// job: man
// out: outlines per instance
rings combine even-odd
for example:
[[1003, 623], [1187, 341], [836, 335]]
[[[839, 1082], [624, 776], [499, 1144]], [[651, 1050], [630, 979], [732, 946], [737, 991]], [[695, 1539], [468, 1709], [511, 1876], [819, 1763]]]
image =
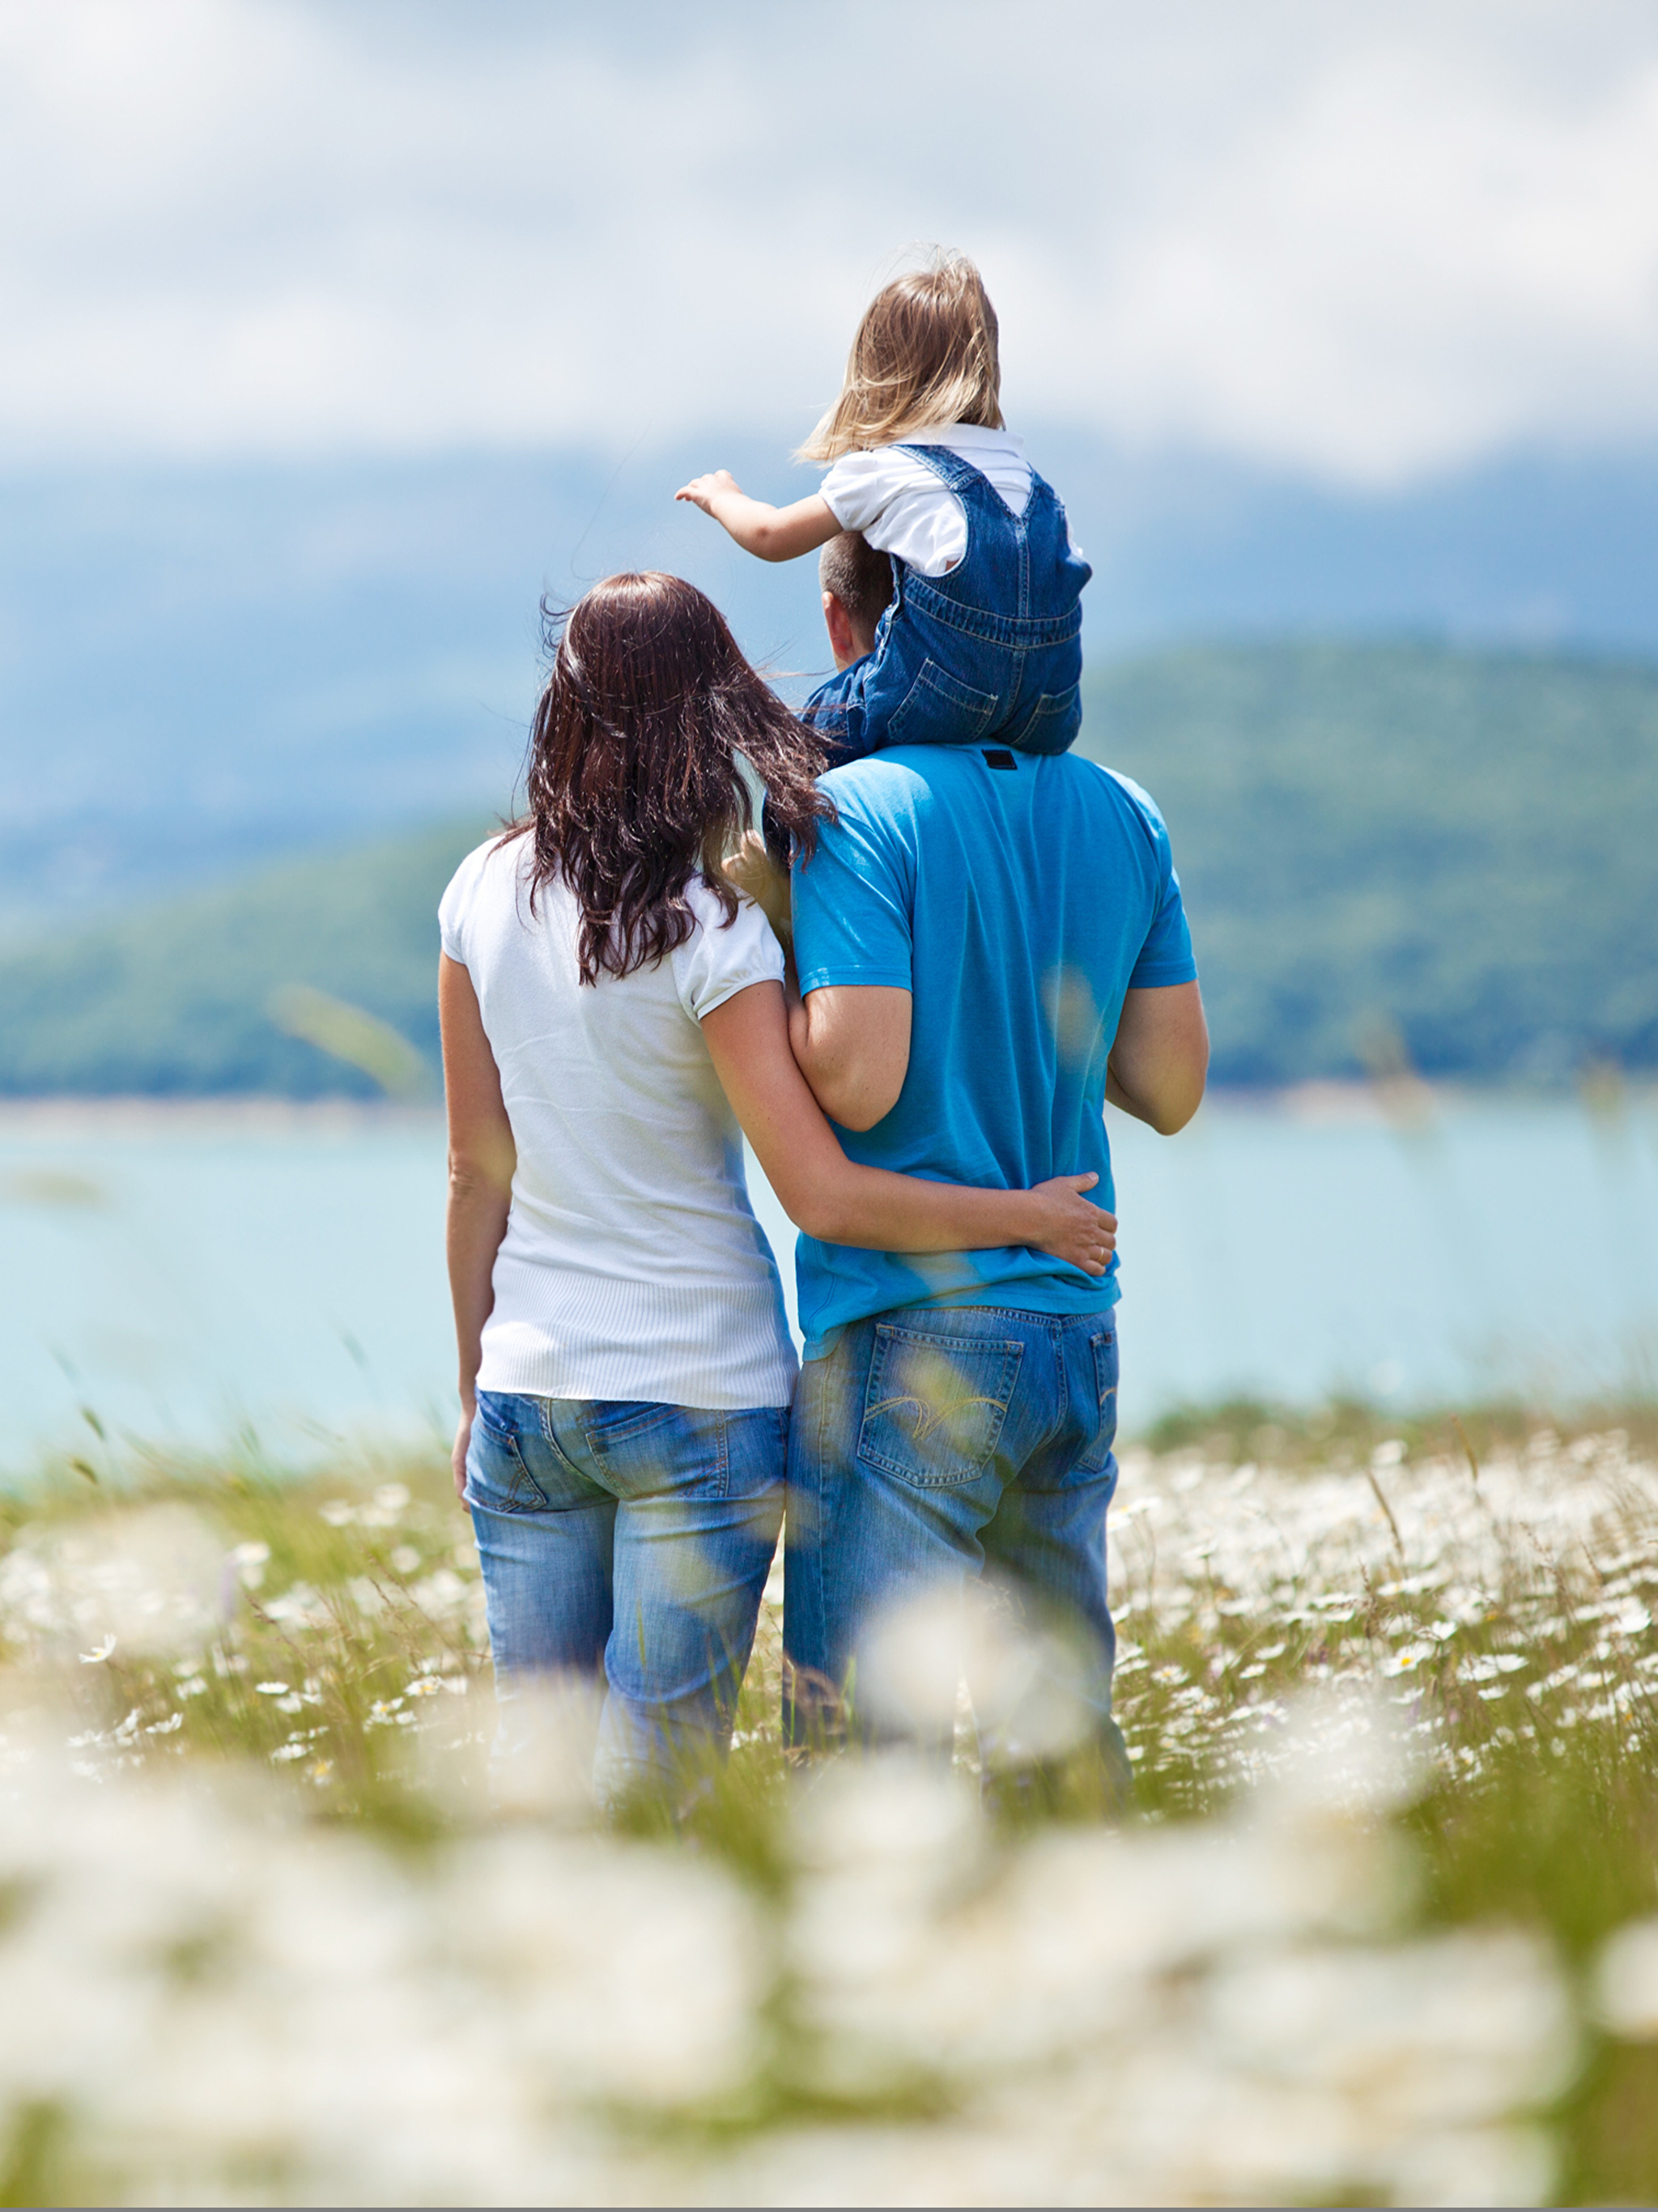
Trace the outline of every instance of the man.
[[[1186, 921], [1162, 819], [1144, 792], [1089, 760], [970, 745], [895, 748], [831, 770], [823, 781], [838, 813], [792, 884], [799, 997], [790, 1016], [796, 1057], [854, 1160], [952, 1181], [1017, 1188], [1061, 1173], [1097, 1171], [1096, 1201], [1114, 1209], [1103, 1108], [1107, 1100], [1165, 1134], [1184, 1127], [1202, 1098], [1207, 1036]], [[853, 1724], [870, 1729], [855, 1684], [870, 1630], [895, 1602], [989, 1574], [1029, 1617], [1061, 1620], [1084, 1651], [1082, 1678], [1109, 1763], [1126, 1774], [1109, 1708], [1114, 1638], [1106, 1595], [1105, 1520], [1115, 1481], [1116, 1260], [1101, 1279], [1024, 1249], [918, 1258], [802, 1240], [798, 1261], [805, 1358], [795, 1398], [789, 1459], [785, 1635], [799, 1734], [815, 1700], [852, 1701]], [[869, 650], [890, 584], [885, 559], [841, 537], [823, 556], [825, 614], [838, 666]]]

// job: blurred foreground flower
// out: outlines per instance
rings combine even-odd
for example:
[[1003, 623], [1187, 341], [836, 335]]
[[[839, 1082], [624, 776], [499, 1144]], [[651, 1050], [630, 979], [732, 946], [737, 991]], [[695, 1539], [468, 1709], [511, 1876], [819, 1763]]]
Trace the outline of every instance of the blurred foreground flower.
[[949, 1742], [963, 1689], [969, 1701], [981, 1757], [991, 1765], [1015, 1767], [1060, 1758], [1087, 1739], [1106, 1700], [1102, 1686], [1090, 1682], [1088, 1658], [1079, 1642], [1056, 1626], [1023, 1620], [1011, 1595], [993, 1584], [969, 1583], [963, 1589], [942, 1589], [900, 1602], [877, 1621], [860, 1650], [856, 1692], [878, 1730], [914, 1740]]
[[271, 994], [268, 1007], [271, 1019], [282, 1030], [368, 1074], [390, 1097], [422, 1098], [432, 1091], [432, 1071], [423, 1056], [396, 1028], [379, 1017], [312, 986], [295, 984], [282, 987]]
[[[0, 1628], [9, 1648], [0, 1704], [0, 2193], [21, 2202], [965, 2203], [1537, 2203], [1563, 2187], [1606, 2201], [1650, 2201], [1648, 2151], [1622, 2167], [1594, 2148], [1603, 2113], [1616, 2151], [1649, 2077], [1658, 2019], [1649, 1807], [1658, 1644], [1658, 1472], [1617, 1433], [1436, 1460], [1394, 1440], [1358, 1464], [1303, 1474], [1180, 1457], [1129, 1464], [1112, 1563], [1121, 1621], [1117, 1708], [1139, 1758], [1142, 1816], [1119, 1826], [1055, 1819], [1012, 1786], [1021, 1761], [1084, 1762], [1098, 1689], [1067, 1639], [992, 1590], [895, 1613], [861, 1656], [857, 1695], [878, 1726], [932, 1747], [793, 1766], [777, 1741], [774, 1589], [730, 1770], [705, 1784], [681, 1832], [639, 1807], [634, 1837], [604, 1831], [592, 1797], [592, 1686], [556, 1683], [501, 1701], [495, 1818], [484, 1811], [492, 1723], [477, 1560], [439, 1474], [294, 1490], [242, 1482], [115, 1510], [77, 1485], [18, 1520], [0, 1564]], [[1535, 1882], [1536, 1846], [1570, 1836], [1552, 1896]]]
[[182, 1504], [160, 1504], [106, 1512], [32, 1531], [0, 1559], [0, 1624], [9, 1636], [41, 1650], [76, 1644], [87, 1661], [106, 1660], [116, 1651], [162, 1657], [201, 1650], [220, 1626], [227, 1601], [227, 1569], [232, 1586], [240, 1559], [227, 1559], [222, 1546], [201, 1517]]
[[1618, 1932], [1602, 1949], [1596, 1976], [1595, 2008], [1601, 2023], [1614, 2034], [1640, 2040], [1658, 2040], [1658, 1915], [1632, 1923]]
[[[0, 2100], [16, 2144], [32, 2115], [52, 2114], [54, 2168], [14, 2177], [33, 2200], [512, 2203], [1187, 2203], [1366, 2198], [1408, 2203], [1533, 2203], [1550, 2186], [1550, 2139], [1527, 2118], [1570, 2079], [1578, 2041], [1567, 1984], [1543, 1941], [1500, 1928], [1412, 1936], [1395, 1924], [1410, 1896], [1400, 1839], [1341, 1782], [1315, 1787], [1325, 1719], [1314, 1715], [1293, 1773], [1221, 1820], [1166, 1829], [1050, 1828], [1010, 1844], [949, 1768], [896, 1753], [829, 1764], [799, 1792], [766, 1885], [701, 1856], [520, 1819], [409, 1854], [349, 1832], [305, 1826], [245, 1778], [210, 1790], [200, 1774], [75, 1780], [41, 1733], [17, 1735], [0, 1814], [0, 1882], [14, 1905], [0, 1940]], [[803, 2126], [802, 2094], [844, 2117]]]

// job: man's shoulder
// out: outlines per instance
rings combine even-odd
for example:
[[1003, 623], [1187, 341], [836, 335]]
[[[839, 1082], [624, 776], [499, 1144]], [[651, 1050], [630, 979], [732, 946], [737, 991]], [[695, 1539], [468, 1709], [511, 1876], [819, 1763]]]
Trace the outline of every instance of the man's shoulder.
[[[831, 769], [820, 780], [824, 791], [847, 817], [865, 825], [919, 823], [938, 805], [950, 811], [952, 795], [976, 785], [978, 770], [972, 747], [930, 745], [884, 750]], [[1046, 782], [1055, 799], [1061, 794], [1098, 823], [1102, 813], [1127, 819], [1153, 844], [1167, 842], [1166, 825], [1154, 799], [1129, 776], [1088, 756], [1073, 751], [1057, 756], [1021, 757]]]
[[912, 749], [903, 756], [881, 751], [829, 769], [819, 781], [822, 790], [830, 799], [841, 820], [866, 830], [907, 829], [926, 807], [932, 788], [923, 762], [911, 765], [911, 756], [920, 749]]
[[849, 799], [878, 805], [908, 799], [926, 786], [920, 748], [908, 748], [900, 751], [878, 751], [829, 769], [819, 780], [823, 789], [838, 802]]
[[1104, 778], [1123, 793], [1133, 806], [1161, 821], [1161, 812], [1151, 793], [1143, 787], [1124, 772], [1115, 769], [1102, 763], [1088, 763], [1091, 766], [1095, 766]]
[[1166, 837], [1166, 829], [1162, 813], [1152, 796], [1129, 775], [1088, 756], [1071, 751], [1056, 760], [1054, 766], [1067, 768], [1077, 784], [1096, 804], [1103, 804], [1137, 820], [1157, 838]]

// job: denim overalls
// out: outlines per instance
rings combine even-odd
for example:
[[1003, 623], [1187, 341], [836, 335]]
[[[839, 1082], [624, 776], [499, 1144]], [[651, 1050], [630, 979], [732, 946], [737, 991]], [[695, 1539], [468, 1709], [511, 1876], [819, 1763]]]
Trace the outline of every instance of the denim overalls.
[[1064, 509], [1051, 487], [1034, 471], [1025, 513], [1016, 516], [982, 472], [944, 447], [907, 445], [900, 448], [932, 469], [960, 501], [967, 520], [967, 545], [960, 562], [942, 577], [924, 577], [894, 556], [894, 597], [881, 617], [872, 652], [814, 691], [802, 714], [833, 743], [837, 762], [861, 757], [882, 747], [918, 744], [976, 744], [993, 738], [1028, 753], [1058, 754], [1069, 748], [1080, 729], [1080, 593], [1092, 570], [1070, 547]]

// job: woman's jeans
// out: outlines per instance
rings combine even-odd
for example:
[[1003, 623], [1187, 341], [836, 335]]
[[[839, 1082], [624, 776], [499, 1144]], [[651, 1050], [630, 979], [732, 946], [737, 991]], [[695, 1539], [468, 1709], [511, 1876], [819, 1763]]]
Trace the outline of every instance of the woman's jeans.
[[785, 1627], [796, 1740], [823, 1725], [838, 1733], [849, 1686], [854, 1728], [867, 1735], [869, 1717], [857, 1711], [856, 1670], [872, 1631], [893, 1607], [988, 1577], [1032, 1625], [1059, 1624], [1081, 1662], [1073, 1685], [1092, 1711], [1093, 1738], [1121, 1786], [1132, 1772], [1110, 1711], [1114, 1634], [1107, 1601], [1106, 1517], [1116, 1483], [1117, 1335], [1112, 1310], [1067, 1317], [989, 1307], [924, 1306], [895, 1310], [845, 1328], [827, 1356], [804, 1364], [797, 1384], [789, 1455]]
[[606, 1686], [594, 1767], [598, 1795], [611, 1802], [641, 1783], [678, 1789], [725, 1750], [781, 1518], [788, 1409], [708, 1411], [641, 1401], [583, 1401], [481, 1392], [467, 1456], [466, 1496], [482, 1564], [501, 1717], [496, 1757], [509, 1757], [533, 1735], [537, 1693], [581, 1680]]

